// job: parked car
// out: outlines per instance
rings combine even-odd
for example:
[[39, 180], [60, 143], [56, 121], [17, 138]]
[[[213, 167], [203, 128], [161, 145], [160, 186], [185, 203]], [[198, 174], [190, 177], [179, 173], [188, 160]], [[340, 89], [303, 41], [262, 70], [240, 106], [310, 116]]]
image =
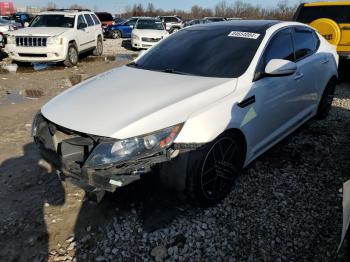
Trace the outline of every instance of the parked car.
[[113, 16], [110, 13], [106, 12], [95, 12], [95, 13], [101, 22], [102, 24], [102, 26], [107, 26], [115, 24]]
[[184, 23], [184, 27], [186, 27], [199, 24], [205, 24], [210, 23], [210, 21], [203, 19], [193, 19], [195, 20], [191, 20]]
[[120, 24], [126, 21], [126, 19], [117, 17], [118, 18], [114, 18], [114, 23], [116, 24]]
[[165, 28], [169, 33], [173, 33], [178, 31], [184, 27], [184, 26], [183, 22], [181, 18], [177, 16], [160, 16], [156, 18], [158, 18], [164, 23], [165, 27]]
[[350, 15], [350, 2], [341, 2], [319, 2], [313, 3], [301, 4], [297, 10], [294, 16], [294, 20], [300, 22], [308, 24], [313, 27], [324, 37], [333, 45], [337, 46], [337, 50], [339, 55], [344, 58], [350, 58]]
[[110, 37], [114, 39], [121, 38], [129, 38], [131, 37], [131, 33], [138, 19], [138, 17], [133, 17], [119, 24], [111, 25], [107, 27], [105, 31], [105, 35], [106, 37]]
[[29, 27], [17, 30], [12, 32], [8, 35], [7, 43], [5, 50], [13, 61], [18, 63], [43, 62], [63, 62], [67, 66], [75, 66], [78, 62], [78, 55], [83, 52], [92, 51], [94, 55], [102, 55], [103, 49], [103, 34], [100, 21], [95, 14], [89, 11], [69, 10], [52, 11], [42, 12], [34, 18]]
[[205, 17], [204, 20], [207, 20], [209, 22], [219, 22], [226, 21], [226, 19], [222, 17]]
[[20, 28], [22, 28], [22, 26], [21, 24], [14, 21], [7, 20], [0, 18], [0, 32], [4, 33], [10, 31], [16, 30]]
[[13, 13], [10, 17], [10, 20], [13, 20], [18, 23], [22, 24], [23, 27], [25, 23], [30, 23], [33, 17], [27, 13], [23, 12], [18, 12], [14, 14]]
[[164, 25], [160, 19], [154, 18], [139, 18], [132, 32], [131, 39], [131, 44], [132, 48], [137, 49], [147, 49], [155, 45], [164, 38], [166, 38], [169, 34], [165, 29]]
[[92, 78], [64, 92], [44, 105], [33, 121], [33, 137], [43, 157], [65, 175], [99, 190], [113, 191], [137, 180], [151, 170], [157, 171], [164, 184], [185, 193], [193, 203], [203, 206], [214, 205], [228, 195], [240, 170], [313, 117], [324, 118], [329, 112], [337, 79], [338, 56], [334, 47], [310, 27], [301, 23], [260, 20], [242, 20], [189, 27], [171, 35], [129, 64]]

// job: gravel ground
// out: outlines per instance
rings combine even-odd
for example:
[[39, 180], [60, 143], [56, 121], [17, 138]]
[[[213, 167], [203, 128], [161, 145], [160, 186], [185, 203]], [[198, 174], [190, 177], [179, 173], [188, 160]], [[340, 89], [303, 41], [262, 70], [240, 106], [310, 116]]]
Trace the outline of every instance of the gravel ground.
[[[140, 183], [139, 189], [130, 189], [120, 202], [127, 201], [120, 206], [107, 197], [106, 203], [102, 203], [97, 212], [103, 213], [107, 208], [111, 213], [109, 219], [92, 227], [88, 224], [82, 226], [73, 243], [75, 250], [75, 261], [172, 261], [332, 261], [341, 236], [342, 214], [342, 183], [350, 178], [350, 148], [347, 146], [350, 140], [350, 89], [348, 84], [338, 85], [331, 115], [326, 121], [311, 121], [261, 157], [243, 172], [229, 197], [217, 207], [206, 209], [195, 209], [169, 198], [169, 194], [161, 194], [159, 188], [150, 188], [153, 193], [143, 193], [139, 190], [150, 185]], [[51, 258], [55, 260], [65, 258], [54, 251]], [[146, 232], [150, 223], [159, 228], [152, 232]], [[81, 210], [93, 208], [89, 201]], [[65, 246], [73, 245], [68, 242]]]

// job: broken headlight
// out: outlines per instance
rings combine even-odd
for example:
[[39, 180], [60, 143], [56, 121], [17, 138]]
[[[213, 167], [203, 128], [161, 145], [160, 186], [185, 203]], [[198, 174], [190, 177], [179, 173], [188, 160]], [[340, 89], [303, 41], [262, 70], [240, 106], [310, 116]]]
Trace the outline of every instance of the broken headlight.
[[105, 165], [122, 163], [128, 161], [153, 155], [169, 147], [174, 141], [181, 130], [182, 124], [179, 124], [153, 133], [142, 136], [116, 141], [103, 142], [97, 145], [87, 160], [84, 166], [91, 167], [96, 167]]

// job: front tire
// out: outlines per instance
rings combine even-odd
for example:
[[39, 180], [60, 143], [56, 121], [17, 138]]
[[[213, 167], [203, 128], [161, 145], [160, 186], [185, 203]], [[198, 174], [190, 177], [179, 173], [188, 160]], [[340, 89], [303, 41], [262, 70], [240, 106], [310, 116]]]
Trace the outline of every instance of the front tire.
[[316, 115], [316, 119], [321, 120], [325, 119], [328, 115], [331, 108], [334, 96], [335, 89], [336, 85], [336, 81], [335, 79], [331, 79], [328, 83], [324, 91], [318, 106], [317, 114]]
[[68, 67], [72, 67], [77, 65], [78, 63], [78, 55], [79, 57], [78, 51], [75, 44], [71, 43], [68, 47], [67, 56], [64, 62], [64, 65]]
[[192, 152], [189, 157], [186, 182], [186, 190], [191, 202], [199, 206], [206, 207], [216, 205], [226, 197], [230, 192], [235, 180], [238, 176], [240, 171], [243, 167], [245, 154], [244, 142], [242, 140], [236, 133], [230, 132], [225, 132], [212, 142], [206, 145], [197, 151]]

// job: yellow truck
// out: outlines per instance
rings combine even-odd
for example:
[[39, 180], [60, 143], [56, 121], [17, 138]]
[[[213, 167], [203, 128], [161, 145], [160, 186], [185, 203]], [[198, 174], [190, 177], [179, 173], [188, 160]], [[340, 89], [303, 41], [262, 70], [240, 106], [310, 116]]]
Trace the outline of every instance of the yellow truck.
[[325, 38], [332, 44], [336, 46], [339, 56], [345, 58], [350, 58], [350, 2], [343, 1], [341, 2], [323, 2], [305, 3], [300, 5], [297, 10], [294, 16], [294, 20], [300, 22], [308, 24], [314, 28]]

